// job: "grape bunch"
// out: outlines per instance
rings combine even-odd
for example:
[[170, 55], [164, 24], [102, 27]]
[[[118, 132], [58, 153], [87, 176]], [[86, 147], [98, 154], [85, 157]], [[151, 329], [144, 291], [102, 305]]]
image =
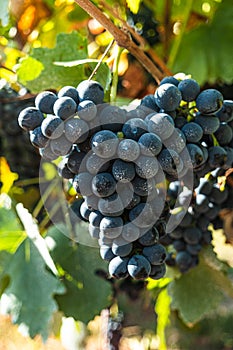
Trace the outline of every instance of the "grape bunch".
[[[50, 161], [63, 157], [58, 167], [59, 175], [71, 183], [79, 198], [71, 206], [78, 218], [88, 222], [90, 236], [98, 241], [101, 257], [109, 263], [109, 275], [117, 279], [131, 277], [140, 281], [147, 278], [160, 279], [165, 275], [168, 257], [166, 246], [168, 239], [172, 243], [174, 239], [166, 234], [166, 222], [171, 218], [175, 220], [170, 214], [171, 198], [167, 195], [166, 184], [178, 181], [188, 188], [185, 204], [187, 210], [193, 198], [193, 186], [197, 187], [203, 175], [219, 167], [224, 170], [232, 167], [232, 136], [229, 131], [231, 127], [233, 101], [224, 101], [222, 94], [218, 90], [210, 89], [200, 91], [200, 87], [196, 81], [190, 78], [178, 79], [172, 76], [164, 78], [153, 95], [145, 96], [136, 107], [128, 106], [120, 107], [104, 102], [104, 89], [98, 82], [91, 80], [82, 81], [77, 87], [65, 86], [57, 94], [47, 91], [40, 92], [35, 99], [35, 107], [28, 107], [19, 114], [18, 120], [21, 127], [30, 133], [31, 143], [36, 147], [43, 158]], [[203, 224], [201, 233], [197, 230], [189, 235], [193, 251], [199, 248], [192, 245], [200, 243], [208, 228]], [[194, 198], [200, 198], [200, 217], [206, 208], [201, 201], [201, 193]], [[229, 133], [227, 144], [225, 141], [225, 133]], [[188, 266], [194, 266], [195, 257]], [[210, 239], [207, 232], [207, 244]], [[182, 272], [188, 270], [181, 267]]]
[[[17, 172], [20, 179], [24, 179], [38, 177], [38, 172], [40, 161], [40, 156], [32, 146], [29, 141], [29, 136], [18, 126], [18, 115], [20, 111], [34, 103], [34, 98], [28, 95], [25, 88], [20, 88], [19, 91], [14, 90], [6, 80], [2, 79], [0, 81], [0, 145], [1, 153], [0, 155], [6, 157], [12, 171]], [[33, 167], [30, 165], [33, 164]]]
[[[213, 224], [217, 218], [223, 204], [227, 199], [229, 194], [227, 186], [223, 185], [218, 182], [219, 178], [217, 175], [216, 170], [207, 176], [199, 179], [199, 184], [192, 193], [191, 202], [186, 209], [186, 201], [191, 191], [183, 186], [179, 181], [171, 182], [168, 191], [168, 195], [173, 202], [177, 199], [180, 210], [176, 213], [171, 214], [174, 221], [178, 220], [179, 224], [174, 230], [167, 234], [167, 244], [169, 244], [169, 252], [166, 263], [171, 266], [177, 266], [181, 272], [185, 272], [198, 264], [198, 256], [203, 246], [210, 244], [212, 239], [212, 233], [209, 228], [211, 223]], [[182, 214], [182, 219], [180, 222], [180, 217]]]
[[158, 29], [158, 22], [152, 15], [152, 11], [145, 4], [141, 4], [139, 10], [136, 15], [129, 10], [127, 12], [127, 22], [129, 26], [130, 26], [150, 44], [151, 46], [156, 44], [160, 41], [160, 37]]

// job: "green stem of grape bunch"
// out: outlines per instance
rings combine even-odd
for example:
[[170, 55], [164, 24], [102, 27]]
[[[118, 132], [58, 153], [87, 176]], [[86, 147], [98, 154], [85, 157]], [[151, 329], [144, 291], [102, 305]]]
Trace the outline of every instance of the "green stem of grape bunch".
[[124, 49], [117, 45], [116, 48], [115, 46], [117, 52], [115, 57], [113, 66], [112, 75], [112, 83], [110, 95], [110, 102], [116, 102], [117, 93], [118, 81], [118, 70], [121, 53], [122, 53]]

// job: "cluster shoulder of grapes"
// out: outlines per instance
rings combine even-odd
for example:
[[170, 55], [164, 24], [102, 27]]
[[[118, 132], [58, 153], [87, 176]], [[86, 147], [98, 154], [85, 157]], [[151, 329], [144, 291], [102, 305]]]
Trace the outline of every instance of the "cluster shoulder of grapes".
[[[59, 174], [65, 179], [71, 182], [80, 199], [71, 204], [71, 208], [79, 219], [89, 222], [89, 232], [92, 238], [98, 241], [101, 257], [109, 263], [109, 275], [115, 278], [125, 278], [130, 276], [134, 279], [159, 279], [165, 275], [166, 265], [174, 261], [183, 273], [196, 264], [202, 243], [209, 243], [210, 239], [208, 224], [218, 210], [218, 188], [214, 184], [209, 198], [200, 189], [204, 175], [219, 168], [223, 171], [232, 167], [233, 155], [232, 125], [233, 121], [233, 101], [225, 101], [219, 90], [211, 89], [200, 91], [200, 87], [194, 79], [179, 80], [174, 76], [163, 78], [154, 95], [145, 96], [135, 108], [122, 108], [105, 103], [103, 87], [97, 81], [85, 80], [76, 87], [65, 86], [57, 94], [46, 91], [41, 92], [35, 99], [35, 106], [24, 109], [19, 115], [18, 120], [21, 127], [30, 133], [30, 139], [33, 145], [38, 148], [42, 157], [48, 160], [54, 160], [60, 156], [64, 157], [58, 167]], [[186, 193], [179, 194], [177, 201], [186, 211], [185, 222], [172, 216], [169, 208], [174, 200], [171, 190], [177, 180], [187, 189]], [[170, 220], [177, 223], [172, 233], [167, 233], [166, 223]], [[172, 245], [181, 246], [172, 257], [166, 246]], [[171, 185], [167, 194], [166, 186], [167, 182]], [[184, 231], [180, 237], [174, 233]], [[186, 230], [178, 230], [181, 224]], [[192, 177], [194, 182], [186, 181]]]

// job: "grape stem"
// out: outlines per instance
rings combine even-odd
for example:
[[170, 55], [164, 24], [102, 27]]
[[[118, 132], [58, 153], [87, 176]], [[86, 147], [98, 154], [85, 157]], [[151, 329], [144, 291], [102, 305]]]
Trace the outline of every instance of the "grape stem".
[[147, 53], [157, 66], [167, 75], [172, 75], [172, 73], [171, 72], [163, 61], [154, 51], [149, 45], [149, 43], [140, 35], [135, 31], [133, 27], [130, 27], [126, 21], [120, 17], [116, 11], [103, 0], [100, 3], [103, 8], [108, 10], [108, 11], [112, 17], [117, 19], [121, 22], [123, 26], [132, 36], [138, 43], [139, 44], [139, 48]]
[[120, 47], [122, 47], [128, 50], [144, 67], [151, 75], [155, 80], [158, 84], [164, 76], [164, 75], [156, 66], [153, 62], [145, 53], [140, 47], [133, 42], [128, 32], [124, 31], [119, 28], [108, 18], [103, 14], [101, 10], [94, 5], [90, 0], [75, 0], [76, 3], [83, 9], [92, 17], [96, 19], [104, 28], [110, 32]]
[[101, 59], [98, 62], [96, 66], [88, 79], [89, 80], [91, 80], [94, 76], [99, 68], [104, 59], [112, 46], [115, 40], [114, 38], [113, 40], [111, 40], [109, 44], [105, 50], [102, 56], [101, 55]]

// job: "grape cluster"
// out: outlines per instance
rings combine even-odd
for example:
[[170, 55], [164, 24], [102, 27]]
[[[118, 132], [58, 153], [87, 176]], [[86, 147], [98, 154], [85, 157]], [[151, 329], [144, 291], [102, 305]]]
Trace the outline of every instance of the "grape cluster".
[[[0, 155], [6, 157], [12, 171], [17, 172], [20, 179], [24, 179], [36, 177], [38, 176], [38, 172], [40, 161], [40, 157], [34, 148], [30, 143], [28, 134], [23, 132], [23, 130], [19, 127], [17, 119], [20, 112], [24, 108], [33, 104], [35, 98], [27, 94], [26, 88], [20, 88], [19, 91], [14, 90], [6, 80], [2, 79], [0, 81], [0, 145], [1, 153]], [[33, 167], [30, 165], [33, 164]]]
[[152, 15], [152, 11], [145, 4], [141, 4], [139, 10], [136, 15], [129, 10], [127, 12], [127, 22], [129, 26], [130, 26], [150, 44], [150, 45], [154, 45], [160, 41], [160, 37], [158, 29], [158, 22]]
[[[148, 277], [158, 279], [164, 276], [169, 256], [165, 247], [169, 243], [174, 245], [173, 238], [178, 239], [174, 232], [166, 235], [166, 221], [178, 219], [169, 214], [173, 199], [166, 194], [166, 183], [178, 181], [189, 185], [185, 195], [180, 194], [177, 203], [182, 206], [186, 206], [185, 227], [185, 247], [178, 250], [184, 252], [181, 257], [177, 252], [176, 261], [181, 271], [185, 271], [196, 263], [199, 246], [202, 241], [209, 243], [211, 238], [208, 231], [207, 218], [209, 223], [213, 216], [212, 205], [216, 212], [218, 203], [200, 190], [203, 175], [217, 168], [226, 169], [231, 168], [233, 159], [232, 138], [233, 101], [224, 101], [220, 91], [213, 89], [207, 89], [200, 92], [200, 87], [195, 80], [188, 78], [182, 80], [172, 77], [163, 78], [154, 95], [145, 96], [135, 108], [129, 106], [122, 108], [104, 102], [104, 89], [98, 82], [90, 80], [82, 81], [77, 87], [65, 86], [56, 94], [45, 90], [36, 96], [35, 107], [28, 107], [19, 114], [19, 125], [25, 130], [29, 131], [32, 144], [39, 149], [41, 156], [47, 160], [55, 160], [61, 155], [62, 159], [58, 167], [58, 173], [72, 184], [82, 202], [79, 199], [72, 205], [78, 217], [89, 223], [89, 232], [92, 238], [98, 241], [101, 257], [109, 263], [109, 275], [115, 278], [125, 278], [130, 276], [134, 279], [144, 279]], [[187, 246], [191, 257], [188, 262], [183, 263], [187, 256]], [[193, 195], [193, 187], [192, 176], [196, 187]], [[189, 213], [189, 202], [194, 212]], [[204, 222], [200, 227], [202, 216]]]
[[[221, 207], [227, 200], [229, 194], [228, 187], [218, 182], [218, 177], [216, 171], [214, 171], [207, 176], [199, 179], [199, 184], [192, 193], [192, 200], [186, 209], [186, 201], [191, 191], [183, 186], [179, 181], [171, 182], [168, 191], [168, 195], [173, 203], [177, 199], [180, 210], [176, 213], [170, 213], [174, 221], [178, 220], [179, 224], [173, 231], [167, 234], [166, 240], [165, 244], [169, 244], [169, 253], [167, 257], [166, 263], [171, 266], [177, 266], [181, 272], [185, 272], [198, 264], [198, 256], [203, 246], [210, 244], [212, 239], [212, 233], [209, 227], [210, 223], [213, 224], [218, 217]], [[182, 220], [179, 219], [182, 214]]]

